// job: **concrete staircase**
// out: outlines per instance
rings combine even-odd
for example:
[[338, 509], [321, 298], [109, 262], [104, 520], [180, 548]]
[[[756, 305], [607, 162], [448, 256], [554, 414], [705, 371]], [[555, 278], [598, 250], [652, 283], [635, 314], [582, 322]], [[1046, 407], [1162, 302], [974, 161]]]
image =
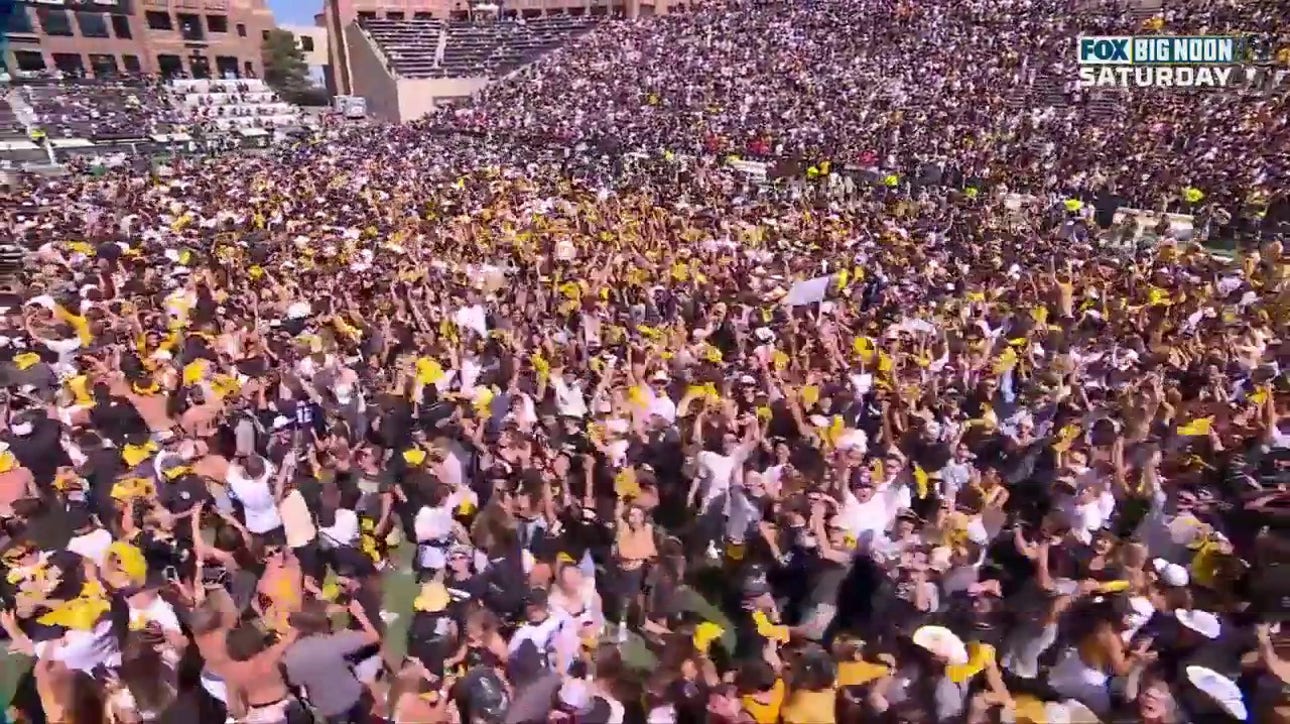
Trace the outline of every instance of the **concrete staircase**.
[[1090, 94], [1085, 104], [1084, 113], [1087, 118], [1094, 120], [1108, 120], [1116, 116], [1116, 109], [1123, 101], [1116, 96], [1120, 92], [1116, 89], [1102, 88], [1090, 89]]
[[1013, 89], [1005, 100], [1005, 107], [1015, 113], [1025, 112], [1031, 105], [1032, 88], [1025, 86], [1020, 86]]
[[434, 58], [434, 63], [436, 67], [442, 66], [445, 50], [448, 43], [448, 29], [446, 24], [440, 30]]
[[5, 98], [14, 112], [15, 117], [29, 129], [33, 126], [38, 125], [39, 120], [34, 110], [29, 104], [18, 89], [13, 89]]
[[1067, 79], [1052, 75], [1041, 74], [1036, 77], [1033, 88], [1027, 100], [1034, 105], [1061, 108], [1066, 107], [1070, 103], [1065, 91]]
[[1129, 16], [1134, 18], [1136, 27], [1140, 27], [1143, 22], [1155, 16], [1163, 13], [1164, 7], [1163, 0], [1135, 0], [1129, 4], [1128, 12]]

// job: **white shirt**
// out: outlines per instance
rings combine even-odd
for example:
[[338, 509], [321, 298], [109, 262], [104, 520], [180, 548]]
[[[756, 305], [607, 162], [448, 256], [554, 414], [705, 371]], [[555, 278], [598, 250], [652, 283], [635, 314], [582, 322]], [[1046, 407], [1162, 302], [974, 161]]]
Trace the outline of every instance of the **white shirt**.
[[573, 621], [565, 614], [556, 610], [550, 610], [547, 618], [539, 624], [525, 623], [516, 630], [508, 644], [508, 652], [513, 655], [525, 641], [531, 641], [540, 652], [545, 652], [548, 658], [548, 665], [554, 668], [557, 664], [557, 658], [562, 654], [566, 664], [571, 662], [579, 644], [578, 633]]
[[141, 621], [147, 623], [156, 623], [165, 631], [179, 632], [182, 630], [176, 613], [171, 605], [159, 596], [154, 596], [150, 603], [140, 608], [129, 605], [130, 622]]
[[280, 515], [284, 523], [284, 530], [288, 546], [292, 548], [298, 548], [312, 542], [317, 536], [317, 531], [306, 501], [298, 490], [292, 490], [283, 499], [280, 505]]
[[701, 473], [707, 481], [706, 490], [700, 508], [705, 508], [714, 500], [727, 492], [733, 482], [737, 480], [741, 471], [740, 468], [747, 453], [741, 447], [729, 456], [706, 450], [699, 452], [696, 459]]
[[272, 466], [266, 464], [266, 470], [259, 480], [244, 477], [242, 468], [235, 466], [228, 471], [227, 480], [234, 497], [243, 504], [246, 528], [250, 533], [263, 534], [281, 527], [282, 521], [268, 481], [273, 472]]
[[414, 521], [414, 531], [417, 541], [421, 543], [448, 538], [453, 530], [453, 514], [458, 505], [465, 501], [470, 501], [477, 505], [477, 497], [473, 491], [464, 487], [457, 487], [443, 502], [439, 507], [423, 506], [419, 509]]
[[114, 540], [112, 534], [105, 529], [99, 528], [89, 533], [71, 538], [67, 543], [66, 548], [92, 561], [98, 566], [103, 566], [109, 547]]
[[318, 528], [318, 532], [324, 548], [332, 548], [340, 546], [351, 546], [358, 541], [360, 533], [360, 524], [357, 514], [352, 510], [341, 508], [335, 511], [335, 517], [332, 525]]
[[[114, 668], [120, 665], [120, 653], [111, 621], [105, 620], [100, 622], [90, 631], [68, 630], [62, 638], [62, 646], [53, 653], [54, 660], [63, 662], [70, 669], [89, 672], [101, 665]], [[37, 658], [44, 658], [49, 655], [53, 640], [36, 643], [34, 648]]]
[[958, 491], [970, 481], [970, 463], [960, 462], [952, 460], [943, 467], [940, 472], [940, 494], [943, 500], [948, 501], [952, 504], [956, 500]]
[[562, 377], [555, 375], [551, 375], [550, 382], [555, 395], [556, 405], [561, 415], [572, 416], [581, 418], [587, 414], [587, 407], [583, 393], [576, 382], [572, 385], [566, 384]]
[[894, 521], [899, 510], [910, 505], [911, 497], [907, 486], [889, 483], [883, 488], [875, 492], [868, 501], [860, 502], [850, 490], [846, 491], [839, 516], [839, 524], [860, 542], [878, 540]]

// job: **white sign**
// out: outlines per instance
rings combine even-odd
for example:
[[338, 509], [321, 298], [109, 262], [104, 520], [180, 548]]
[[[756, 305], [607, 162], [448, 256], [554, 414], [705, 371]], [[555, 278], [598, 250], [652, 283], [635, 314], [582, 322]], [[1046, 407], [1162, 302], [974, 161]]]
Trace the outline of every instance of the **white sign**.
[[789, 290], [784, 301], [791, 306], [809, 305], [823, 301], [827, 293], [830, 284], [833, 279], [833, 274], [795, 283]]

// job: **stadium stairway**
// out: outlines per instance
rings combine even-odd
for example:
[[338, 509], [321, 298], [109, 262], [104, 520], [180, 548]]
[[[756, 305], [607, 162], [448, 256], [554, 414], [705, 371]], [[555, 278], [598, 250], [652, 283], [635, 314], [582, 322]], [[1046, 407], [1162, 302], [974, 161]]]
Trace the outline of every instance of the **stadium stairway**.
[[440, 28], [439, 35], [434, 58], [435, 67], [442, 66], [444, 57], [445, 50], [448, 44], [448, 28], [445, 26]]
[[1030, 87], [1020, 86], [1013, 89], [1009, 94], [1005, 101], [1005, 106], [1010, 110], [1016, 112], [1020, 112], [1028, 108], [1031, 104], [1032, 89]]
[[1025, 102], [1036, 105], [1056, 107], [1061, 108], [1070, 104], [1066, 91], [1067, 79], [1053, 75], [1041, 74], [1036, 77], [1034, 86]]
[[1114, 89], [1099, 88], [1091, 90], [1084, 109], [1085, 116], [1094, 120], [1108, 120], [1114, 117], [1117, 109], [1123, 102], [1116, 96], [1118, 92]]
[[27, 130], [37, 123], [37, 116], [34, 110], [26, 101], [19, 92], [14, 91], [1, 98], [3, 106], [0, 110], [3, 126], [0, 130], [7, 134], [11, 127], [25, 139]]
[[1139, 27], [1147, 20], [1163, 12], [1163, 0], [1135, 0], [1129, 4], [1128, 13], [1136, 22]]

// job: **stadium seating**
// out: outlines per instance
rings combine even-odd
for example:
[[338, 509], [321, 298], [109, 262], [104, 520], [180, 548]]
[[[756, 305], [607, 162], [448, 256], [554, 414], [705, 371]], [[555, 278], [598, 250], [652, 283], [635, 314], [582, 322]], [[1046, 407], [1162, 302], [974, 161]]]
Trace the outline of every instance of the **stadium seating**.
[[405, 20], [371, 19], [362, 21], [362, 25], [381, 50], [397, 75], [410, 78], [481, 77], [495, 78], [502, 76], [592, 28], [596, 20], [589, 17], [553, 16], [524, 21], [478, 22], [450, 22], [425, 19]]
[[398, 73], [408, 77], [433, 77], [436, 64], [436, 53], [444, 28], [443, 21], [431, 19], [417, 19], [401, 21], [382, 19], [363, 20], [363, 25]]
[[185, 124], [199, 124], [222, 131], [251, 128], [270, 128], [297, 125], [300, 121], [299, 108], [282, 101], [261, 79], [215, 80], [176, 79], [167, 84], [178, 116]]
[[110, 139], [170, 132], [176, 119], [165, 99], [165, 91], [157, 84], [149, 82], [61, 80], [44, 83], [32, 83], [21, 86], [22, 97], [32, 108], [42, 128], [52, 138], [69, 138]]
[[26, 137], [25, 127], [18, 118], [8, 100], [4, 97], [0, 97], [0, 140], [5, 140], [13, 138], [21, 139]]

